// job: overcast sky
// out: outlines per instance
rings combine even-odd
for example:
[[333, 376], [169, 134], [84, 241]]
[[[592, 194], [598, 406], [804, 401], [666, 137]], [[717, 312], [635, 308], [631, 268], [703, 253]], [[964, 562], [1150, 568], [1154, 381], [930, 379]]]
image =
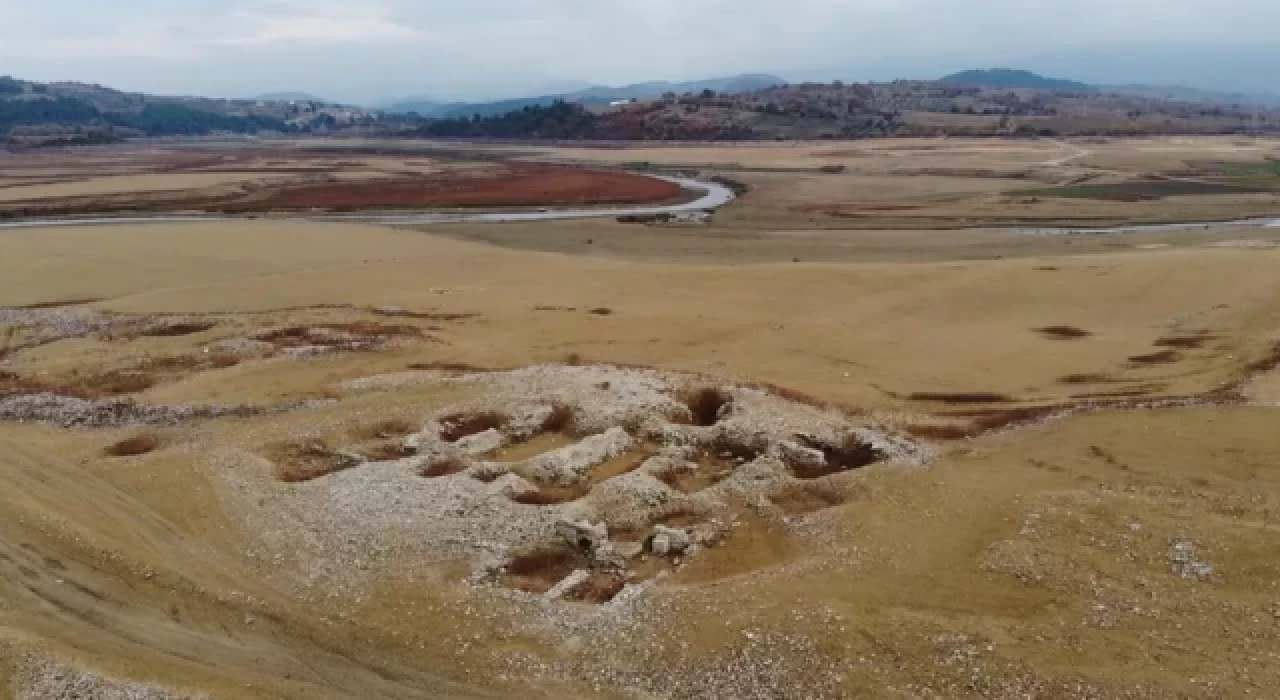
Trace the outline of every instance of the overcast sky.
[[1024, 67], [1089, 81], [1182, 83], [1205, 87], [1280, 91], [1280, 0], [113, 0], [0, 0], [0, 74], [41, 81], [73, 79], [156, 93], [246, 96], [271, 91], [307, 91], [332, 99], [364, 103], [404, 96], [480, 99], [551, 92], [579, 85], [706, 78], [745, 72], [768, 72], [792, 80], [924, 78], [966, 68], [1000, 66]]

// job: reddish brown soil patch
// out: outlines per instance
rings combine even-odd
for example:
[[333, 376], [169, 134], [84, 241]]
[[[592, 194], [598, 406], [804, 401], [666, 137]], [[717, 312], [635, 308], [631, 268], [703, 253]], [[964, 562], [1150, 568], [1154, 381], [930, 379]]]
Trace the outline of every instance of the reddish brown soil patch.
[[413, 452], [397, 442], [389, 442], [362, 448], [359, 452], [368, 459], [372, 461], [391, 461], [413, 456]]
[[139, 456], [150, 453], [158, 449], [161, 443], [157, 436], [150, 434], [141, 434], [120, 441], [106, 448], [103, 454], [109, 457], [124, 457]]
[[568, 601], [599, 604], [608, 603], [622, 591], [626, 584], [626, 580], [622, 575], [615, 573], [595, 573], [584, 582], [568, 592], [563, 599]]
[[540, 430], [544, 433], [558, 433], [571, 434], [576, 419], [574, 411], [570, 406], [563, 404], [555, 404], [552, 408], [551, 412], [543, 422]]
[[921, 424], [913, 424], [905, 427], [905, 431], [914, 437], [927, 440], [958, 440], [973, 437], [974, 433], [973, 429], [967, 426], [955, 425]]
[[557, 546], [534, 549], [516, 556], [505, 566], [505, 573], [500, 580], [503, 585], [527, 592], [539, 594], [545, 593], [575, 570], [589, 568], [584, 556], [579, 552], [567, 546]]
[[421, 472], [422, 476], [429, 478], [439, 478], [454, 475], [465, 471], [468, 467], [467, 463], [459, 457], [451, 455], [445, 455], [432, 460]]
[[36, 380], [23, 377], [15, 373], [0, 370], [0, 398], [9, 396], [36, 393], [47, 390], [47, 386]]
[[367, 182], [346, 182], [292, 187], [262, 194], [250, 200], [222, 204], [219, 209], [231, 212], [316, 209], [345, 211], [382, 208], [562, 206], [645, 203], [673, 200], [681, 197], [681, 189], [672, 183], [622, 172], [582, 170], [574, 168], [517, 164], [508, 167], [505, 174], [487, 177], [460, 177], [448, 174]]
[[706, 387], [694, 390], [684, 396], [684, 401], [690, 412], [692, 425], [707, 427], [715, 425], [719, 420], [721, 411], [732, 402], [732, 396], [717, 388]]

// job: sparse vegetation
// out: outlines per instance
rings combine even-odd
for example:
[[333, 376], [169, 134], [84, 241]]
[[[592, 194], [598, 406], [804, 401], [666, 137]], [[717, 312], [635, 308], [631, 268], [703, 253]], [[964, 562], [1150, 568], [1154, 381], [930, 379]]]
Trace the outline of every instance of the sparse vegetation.
[[1136, 365], [1149, 365], [1168, 364], [1176, 362], [1181, 359], [1181, 354], [1174, 350], [1166, 350], [1148, 354], [1132, 356], [1127, 359], [1130, 363]]

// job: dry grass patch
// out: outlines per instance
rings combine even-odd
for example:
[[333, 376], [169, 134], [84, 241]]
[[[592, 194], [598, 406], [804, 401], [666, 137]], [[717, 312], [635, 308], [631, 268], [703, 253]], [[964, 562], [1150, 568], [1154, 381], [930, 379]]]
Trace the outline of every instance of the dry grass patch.
[[400, 309], [375, 309], [374, 313], [381, 316], [416, 319], [443, 322], [447, 322], [472, 319], [479, 317], [480, 313], [438, 312], [417, 312]]
[[1129, 363], [1136, 365], [1157, 365], [1174, 363], [1178, 361], [1182, 358], [1181, 354], [1174, 350], [1170, 349], [1153, 353], [1141, 355], [1132, 356], [1128, 358]]
[[129, 395], [146, 391], [156, 384], [155, 378], [149, 374], [144, 372], [119, 370], [96, 375], [74, 378], [57, 388], [59, 393], [88, 399]]
[[103, 301], [105, 299], [94, 297], [87, 297], [83, 298], [74, 298], [65, 300], [41, 302], [17, 306], [12, 308], [28, 310], [37, 310], [86, 305]]
[[1076, 340], [1090, 337], [1094, 334], [1089, 331], [1072, 326], [1064, 325], [1056, 325], [1035, 329], [1036, 332], [1048, 338], [1055, 340]]
[[424, 332], [416, 326], [384, 324], [371, 321], [356, 321], [354, 322], [324, 324], [317, 327], [333, 331], [348, 333], [352, 335], [383, 338], [400, 337], [420, 337]]
[[463, 362], [447, 361], [435, 361], [433, 362], [419, 362], [408, 364], [408, 369], [416, 371], [440, 371], [466, 373], [480, 373], [494, 371], [488, 368], [478, 366]]
[[1211, 342], [1218, 340], [1219, 336], [1207, 333], [1165, 337], [1157, 340], [1154, 344], [1157, 347], [1179, 349], [1198, 349]]
[[1264, 356], [1246, 366], [1245, 370], [1249, 375], [1268, 372], [1272, 371], [1280, 367], [1280, 343], [1276, 343]]
[[267, 453], [273, 464], [273, 470], [277, 479], [286, 483], [300, 483], [315, 480], [334, 473], [358, 466], [362, 462], [352, 456], [336, 452], [319, 439], [306, 441], [278, 443], [267, 447]]
[[199, 321], [154, 325], [141, 331], [139, 335], [147, 337], [178, 337], [200, 333], [210, 330], [216, 326], [215, 322]]
[[1114, 383], [1116, 380], [1108, 375], [1100, 373], [1081, 373], [1067, 375], [1062, 377], [1057, 380], [1058, 384], [1070, 385], [1103, 384]]
[[972, 404], [985, 404], [1006, 403], [1013, 402], [1012, 398], [1004, 394], [989, 392], [967, 392], [947, 393], [920, 392], [909, 395], [908, 400], [915, 401], [942, 403], [955, 405]]
[[143, 433], [122, 440], [109, 446], [103, 450], [103, 454], [108, 457], [130, 457], [148, 454], [158, 449], [161, 444], [160, 438], [154, 434], [148, 433]]

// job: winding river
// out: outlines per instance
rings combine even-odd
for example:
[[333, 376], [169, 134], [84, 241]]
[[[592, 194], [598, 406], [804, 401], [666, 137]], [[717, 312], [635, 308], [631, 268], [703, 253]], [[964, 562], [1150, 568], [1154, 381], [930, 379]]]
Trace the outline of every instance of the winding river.
[[246, 220], [252, 218], [298, 218], [315, 221], [329, 221], [394, 225], [414, 225], [472, 223], [504, 223], [675, 214], [714, 210], [736, 199], [733, 191], [718, 183], [677, 177], [651, 176], [678, 185], [684, 190], [702, 194], [693, 201], [667, 205], [570, 209], [549, 208], [543, 209], [499, 212], [363, 214], [278, 217], [263, 215], [253, 217], [217, 215], [164, 215], [129, 217], [91, 217], [23, 220], [0, 223], [0, 229], [15, 229], [76, 226], [175, 223]]
[[[733, 201], [736, 197], [729, 188], [717, 183], [678, 177], [650, 176], [676, 184], [687, 191], [702, 193], [693, 201], [667, 205], [570, 209], [548, 209], [495, 212], [449, 213], [432, 212], [363, 214], [280, 217], [265, 215], [253, 217], [217, 215], [164, 215], [133, 217], [95, 217], [23, 220], [0, 223], [0, 230], [101, 225], [176, 223], [243, 220], [253, 218], [298, 218], [307, 220], [363, 223], [400, 226], [469, 223], [507, 223], [676, 214], [715, 210]], [[1194, 222], [1132, 225], [1111, 227], [1073, 228], [1051, 227], [995, 229], [1019, 234], [1038, 235], [1085, 235], [1183, 231], [1226, 228], [1261, 227], [1280, 228], [1280, 219], [1265, 218], [1210, 222]], [[994, 230], [990, 227], [980, 227], [972, 230]]]

